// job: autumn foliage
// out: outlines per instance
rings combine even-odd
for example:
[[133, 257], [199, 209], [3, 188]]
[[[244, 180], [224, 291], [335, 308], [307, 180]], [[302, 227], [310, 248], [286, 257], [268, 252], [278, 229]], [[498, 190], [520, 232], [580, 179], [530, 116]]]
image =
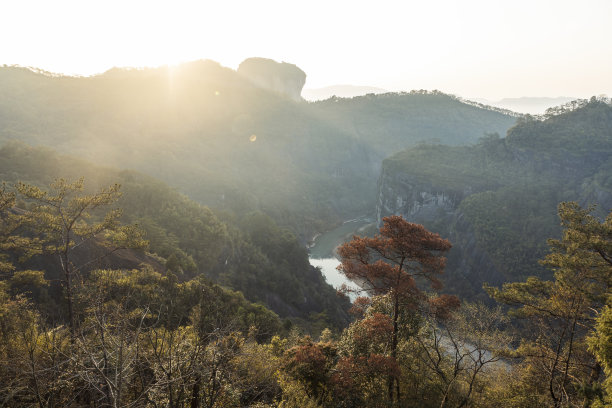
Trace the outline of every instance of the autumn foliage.
[[372, 238], [355, 236], [352, 240], [339, 247], [338, 252], [342, 260], [339, 270], [349, 278], [361, 284], [364, 292], [374, 295], [386, 294], [391, 290], [404, 299], [419, 297], [421, 292], [417, 286], [416, 279], [421, 278], [428, 282], [434, 290], [442, 287], [439, 277], [445, 268], [446, 258], [442, 255], [451, 248], [450, 242], [427, 230], [421, 225], [407, 222], [400, 216], [391, 216], [383, 218], [384, 224], [379, 234]]
[[[393, 309], [387, 322], [379, 315], [373, 315], [367, 325], [371, 329], [365, 331], [370, 338], [384, 334], [389, 328], [390, 340], [389, 345], [390, 355], [383, 358], [374, 358], [374, 354], [369, 356], [367, 367], [378, 367], [388, 371], [388, 397], [390, 401], [399, 401], [401, 397], [399, 372], [389, 369], [397, 366], [397, 352], [400, 315], [405, 312], [417, 310], [421, 306], [432, 306], [441, 317], [459, 306], [459, 302], [455, 297], [449, 296], [429, 298], [419, 286], [426, 282], [434, 290], [440, 289], [442, 284], [439, 278], [446, 264], [445, 254], [451, 247], [450, 242], [427, 230], [421, 225], [408, 222], [400, 216], [383, 217], [384, 224], [380, 229], [380, 233], [373, 238], [354, 236], [352, 240], [339, 247], [338, 252], [342, 262], [338, 269], [349, 278], [361, 286], [361, 291], [371, 295], [389, 295]], [[363, 301], [357, 305], [357, 313], [362, 307]]]

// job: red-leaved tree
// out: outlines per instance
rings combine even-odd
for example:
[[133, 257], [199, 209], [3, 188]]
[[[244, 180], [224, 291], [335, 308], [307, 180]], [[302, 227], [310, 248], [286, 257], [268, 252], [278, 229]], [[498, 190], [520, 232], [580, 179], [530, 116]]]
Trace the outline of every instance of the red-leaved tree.
[[[397, 362], [397, 352], [400, 315], [403, 311], [415, 310], [426, 303], [433, 303], [443, 316], [445, 310], [458, 307], [460, 301], [454, 296], [443, 295], [436, 298], [428, 297], [418, 285], [428, 284], [433, 289], [440, 289], [442, 285], [439, 278], [445, 268], [446, 260], [444, 255], [451, 247], [450, 242], [427, 230], [421, 225], [408, 222], [400, 216], [383, 217], [384, 225], [380, 228], [380, 233], [373, 238], [356, 236], [351, 241], [340, 246], [338, 250], [341, 260], [338, 270], [362, 287], [360, 291], [372, 295], [389, 294], [393, 309], [391, 318], [392, 322], [391, 357]], [[389, 401], [400, 401], [400, 384], [398, 375], [390, 375], [388, 379]]]

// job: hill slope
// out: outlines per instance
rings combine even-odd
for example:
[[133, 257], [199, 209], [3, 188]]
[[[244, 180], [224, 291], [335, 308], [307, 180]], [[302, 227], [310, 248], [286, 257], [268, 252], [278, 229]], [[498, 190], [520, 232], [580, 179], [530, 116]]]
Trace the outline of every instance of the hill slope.
[[547, 273], [537, 262], [547, 251], [546, 239], [559, 236], [559, 224], [556, 214], [557, 204], [562, 201], [578, 201], [583, 205], [598, 203], [602, 215], [612, 209], [612, 108], [607, 102], [593, 100], [550, 116], [545, 120], [525, 119], [509, 130], [505, 138], [492, 135], [484, 138], [475, 146], [453, 147], [437, 145], [421, 146], [404, 151], [385, 160], [379, 184], [378, 218], [394, 213], [402, 214], [410, 220], [421, 222], [449, 238], [454, 245], [449, 262], [447, 286], [460, 294], [473, 296], [480, 293], [483, 281], [495, 284]]
[[200, 202], [240, 214], [253, 209], [263, 210], [280, 223], [304, 234], [328, 228], [328, 224], [372, 208], [381, 159], [420, 140], [437, 140], [454, 144], [472, 143], [485, 132], [503, 132], [515, 121], [513, 117], [462, 103], [452, 97], [438, 93], [389, 94], [348, 99], [336, 99], [313, 103], [291, 101], [254, 85], [243, 76], [212, 61], [199, 61], [174, 67], [138, 70], [111, 70], [101, 75], [85, 78], [51, 76], [21, 68], [9, 67], [0, 68], [0, 141], [19, 140], [35, 145], [43, 145], [102, 164], [135, 169], [166, 181]]
[[[349, 306], [347, 299], [336, 297], [336, 291], [326, 283], [320, 272], [309, 264], [307, 253], [292, 233], [277, 226], [271, 218], [255, 211], [239, 217], [227, 217], [221, 213], [217, 214], [177, 192], [164, 183], [140, 173], [96, 166], [84, 161], [58, 154], [48, 148], [33, 148], [20, 143], [10, 143], [0, 148], [0, 180], [11, 183], [19, 180], [45, 187], [56, 177], [75, 179], [84, 175], [88, 188], [92, 191], [112, 183], [121, 183], [123, 195], [117, 205], [124, 210], [123, 221], [138, 224], [145, 230], [151, 251], [162, 257], [166, 268], [181, 280], [190, 279], [201, 274], [214, 281], [240, 291], [251, 301], [266, 305], [281, 316], [305, 320], [318, 320], [327, 324], [342, 326], [348, 322], [347, 310]], [[106, 264], [102, 267], [125, 267], [123, 263], [112, 265]]]

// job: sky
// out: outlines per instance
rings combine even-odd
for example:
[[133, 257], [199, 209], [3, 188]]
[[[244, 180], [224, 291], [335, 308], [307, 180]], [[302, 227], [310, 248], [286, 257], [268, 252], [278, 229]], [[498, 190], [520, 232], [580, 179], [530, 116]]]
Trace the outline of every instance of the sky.
[[264, 57], [296, 64], [307, 73], [306, 89], [339, 84], [366, 85], [392, 90], [435, 89], [461, 96], [493, 99], [527, 96], [560, 96], [583, 97], [612, 93], [612, 0], [511, 0], [402, 0], [350, 0], [260, 0], [174, 1], [106, 0], [2, 0], [0, 4], [0, 64], [30, 66], [57, 73], [76, 75], [94, 75], [115, 66], [147, 67], [209, 58], [234, 69], [247, 57]]

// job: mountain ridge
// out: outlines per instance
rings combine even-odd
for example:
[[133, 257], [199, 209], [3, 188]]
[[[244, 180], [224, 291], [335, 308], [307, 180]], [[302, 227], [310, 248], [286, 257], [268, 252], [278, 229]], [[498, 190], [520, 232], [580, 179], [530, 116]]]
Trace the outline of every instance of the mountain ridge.
[[232, 211], [263, 210], [281, 224], [289, 226], [306, 241], [316, 232], [372, 208], [381, 161], [387, 155], [423, 140], [442, 140], [457, 144], [471, 144], [486, 132], [503, 132], [514, 123], [515, 118], [496, 112], [464, 104], [444, 94], [420, 92], [331, 100], [314, 103], [295, 102], [253, 85], [235, 71], [212, 61], [197, 61], [176, 66], [134, 70], [114, 69], [97, 76], [80, 78], [48, 76], [21, 68], [0, 68], [0, 142], [17, 139], [35, 145], [49, 145], [60, 151], [102, 164], [139, 170], [170, 183], [203, 204]]

